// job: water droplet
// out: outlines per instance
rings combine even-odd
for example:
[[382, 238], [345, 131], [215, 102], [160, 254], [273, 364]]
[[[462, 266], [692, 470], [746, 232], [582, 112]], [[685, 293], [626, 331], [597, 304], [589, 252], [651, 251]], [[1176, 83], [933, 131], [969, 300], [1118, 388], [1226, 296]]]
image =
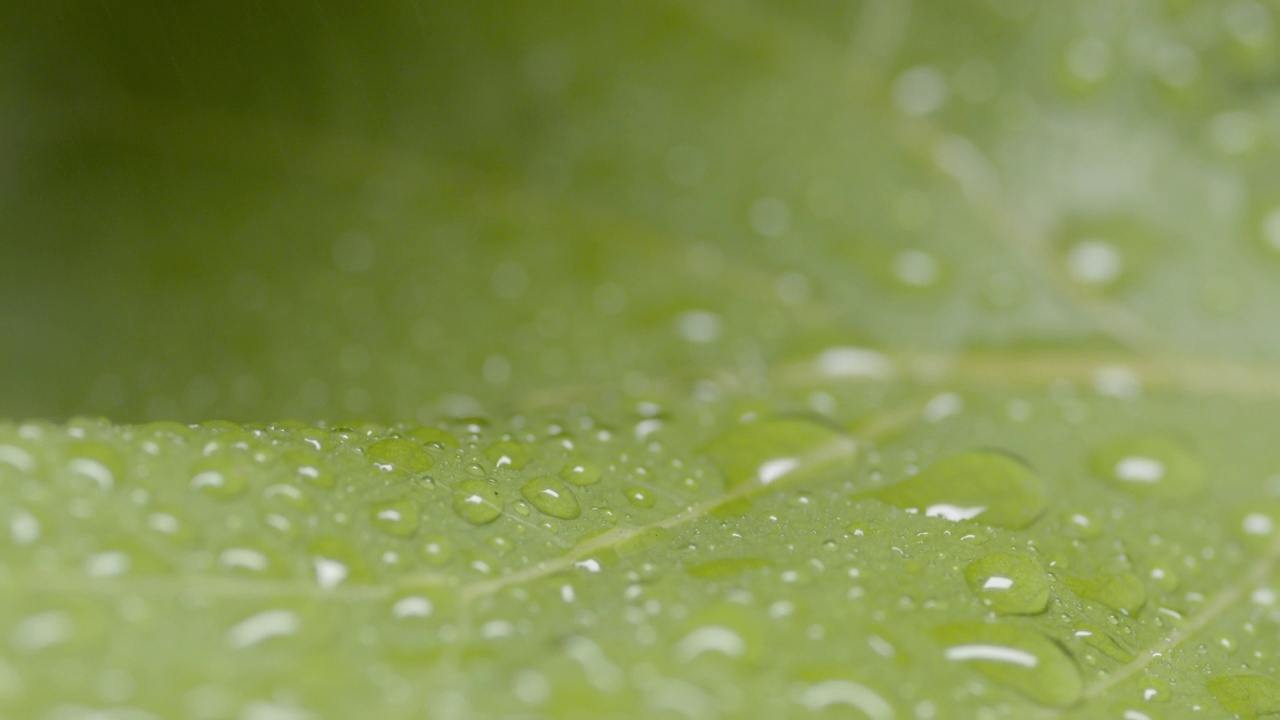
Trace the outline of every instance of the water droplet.
[[915, 476], [874, 493], [874, 497], [895, 506], [954, 521], [974, 519], [989, 525], [1017, 529], [1028, 527], [1045, 509], [1045, 499], [1039, 478], [1028, 465], [1011, 455], [995, 450], [975, 450], [951, 457], [933, 464]]
[[1122, 663], [1131, 662], [1134, 658], [1133, 654], [1101, 626], [1085, 621], [1076, 622], [1074, 633], [1074, 637], [1100, 652], [1107, 657]]
[[1071, 577], [1066, 580], [1067, 586], [1081, 598], [1103, 604], [1107, 607], [1127, 615], [1135, 613], [1145, 604], [1147, 595], [1145, 586], [1139, 578], [1130, 572], [1110, 574], [1106, 573], [1090, 577]]
[[391, 466], [413, 474], [424, 473], [432, 467], [433, 461], [430, 455], [423, 446], [413, 441], [397, 438], [389, 438], [377, 442], [365, 449], [366, 456], [379, 465]]
[[521, 489], [522, 496], [532, 505], [546, 515], [565, 520], [570, 520], [579, 517], [581, 510], [579, 502], [567, 484], [549, 476], [542, 476], [529, 481]]
[[411, 498], [405, 497], [398, 499], [377, 503], [370, 507], [370, 515], [373, 525], [383, 532], [398, 538], [410, 538], [417, 532], [420, 521], [420, 512], [418, 504]]
[[229, 629], [226, 636], [227, 645], [234, 649], [241, 649], [257, 645], [272, 638], [295, 635], [301, 628], [301, 619], [294, 611], [280, 609], [262, 612], [244, 619]]
[[1066, 707], [1076, 702], [1082, 694], [1083, 682], [1076, 664], [1059, 645], [1044, 635], [1030, 628], [1008, 624], [962, 623], [942, 627], [934, 630], [934, 636], [944, 647], [944, 655], [948, 660], [966, 663], [993, 681], [1009, 687], [1044, 705]]
[[633, 506], [644, 509], [651, 508], [655, 505], [656, 499], [653, 491], [643, 487], [632, 485], [623, 489], [623, 494], [626, 498]]
[[850, 437], [836, 429], [815, 421], [798, 417], [775, 417], [739, 425], [709, 443], [703, 450], [723, 472], [726, 489], [731, 490], [748, 483], [767, 485], [781, 478], [799, 473], [808, 474], [826, 470], [833, 472], [851, 466], [856, 444]]
[[523, 469], [529, 463], [530, 455], [528, 449], [522, 444], [511, 441], [499, 441], [485, 449], [484, 454], [497, 468], [507, 467], [513, 470]]
[[483, 525], [493, 521], [501, 515], [505, 504], [495, 485], [487, 481], [475, 479], [468, 479], [458, 484], [453, 491], [453, 507], [457, 515], [473, 525]]
[[1137, 495], [1166, 499], [1182, 499], [1197, 495], [1204, 483], [1204, 469], [1200, 462], [1180, 444], [1167, 437], [1156, 435], [1135, 435], [1118, 438], [1098, 447], [1090, 457], [1090, 470], [1096, 476]]
[[578, 461], [565, 465], [560, 474], [562, 479], [579, 486], [588, 486], [599, 482], [602, 477], [602, 470], [597, 464], [587, 461]]
[[213, 500], [225, 501], [232, 500], [242, 495], [246, 491], [247, 483], [243, 470], [234, 463], [210, 463], [202, 466], [192, 477], [190, 481], [190, 486], [202, 495]]
[[1007, 554], [992, 554], [979, 559], [966, 567], [965, 576], [970, 587], [981, 599], [984, 604], [995, 612], [1001, 614], [1031, 615], [1041, 613], [1046, 609], [1050, 594], [1048, 576], [1034, 559]]
[[1267, 677], [1252, 674], [1221, 675], [1208, 681], [1207, 688], [1217, 701], [1230, 712], [1239, 717], [1252, 718], [1262, 715], [1272, 715], [1280, 712], [1280, 683]]
[[424, 541], [421, 547], [423, 556], [429, 564], [439, 567], [444, 565], [453, 557], [453, 544], [445, 537], [438, 536], [436, 537], [431, 537]]

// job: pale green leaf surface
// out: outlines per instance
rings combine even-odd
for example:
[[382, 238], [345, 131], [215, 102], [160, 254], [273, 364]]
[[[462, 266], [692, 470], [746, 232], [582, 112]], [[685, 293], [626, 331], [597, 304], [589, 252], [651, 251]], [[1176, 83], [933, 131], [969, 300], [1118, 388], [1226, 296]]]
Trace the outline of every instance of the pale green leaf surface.
[[66, 7], [16, 3], [0, 9], [0, 218], [0, 416], [0, 631], [0, 716], [19, 718], [778, 718], [1230, 718], [1280, 713], [1279, 469], [1271, 438], [1280, 398], [1280, 189], [1273, 163], [1280, 134], [1278, 6], [1271, 3], [950, 1], [551, 3], [322, 3], [276, 8], [248, 2]]

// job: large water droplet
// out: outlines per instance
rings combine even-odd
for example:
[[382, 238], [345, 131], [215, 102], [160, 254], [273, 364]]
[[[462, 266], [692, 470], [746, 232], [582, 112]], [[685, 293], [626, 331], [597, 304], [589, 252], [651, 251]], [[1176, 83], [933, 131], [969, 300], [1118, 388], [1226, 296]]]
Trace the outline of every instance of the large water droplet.
[[543, 476], [532, 479], [521, 488], [521, 493], [528, 502], [544, 514], [564, 520], [576, 519], [582, 511], [579, 502], [567, 484], [553, 477]]
[[493, 521], [501, 515], [505, 504], [495, 485], [485, 480], [469, 479], [458, 484], [453, 491], [453, 507], [457, 515], [473, 525], [482, 525]]
[[1246, 674], [1218, 676], [1208, 681], [1207, 687], [1211, 694], [1230, 712], [1244, 718], [1254, 718], [1261, 715], [1272, 715], [1280, 712], [1280, 683], [1262, 675]]
[[1137, 495], [1166, 499], [1182, 499], [1196, 495], [1204, 485], [1204, 469], [1199, 460], [1182, 445], [1167, 437], [1156, 435], [1136, 435], [1118, 438], [1097, 448], [1089, 459], [1090, 471], [1096, 476]]
[[1067, 586], [1082, 598], [1100, 603], [1112, 609], [1125, 614], [1134, 614], [1145, 604], [1147, 595], [1145, 586], [1138, 577], [1129, 572], [1110, 574], [1106, 573], [1088, 577], [1071, 577], [1066, 580]]
[[948, 458], [933, 464], [915, 476], [875, 493], [874, 497], [895, 506], [954, 521], [974, 519], [989, 525], [1017, 529], [1028, 527], [1045, 509], [1045, 499], [1039, 478], [1028, 465], [1011, 455], [995, 450], [976, 450]]
[[643, 509], [653, 508], [656, 503], [656, 498], [653, 491], [645, 487], [632, 485], [623, 489], [623, 496], [634, 506]]
[[397, 438], [389, 438], [377, 442], [365, 449], [366, 456], [379, 465], [390, 466], [413, 474], [424, 473], [433, 466], [433, 459], [424, 447], [413, 441]]
[[944, 656], [949, 660], [970, 665], [993, 681], [1014, 689], [1041, 704], [1059, 707], [1069, 706], [1079, 699], [1083, 690], [1083, 683], [1077, 665], [1058, 644], [1039, 632], [1029, 628], [1008, 624], [962, 623], [942, 627], [934, 630], [934, 636], [944, 647]]
[[965, 572], [966, 580], [973, 591], [978, 594], [984, 604], [996, 613], [1028, 615], [1041, 613], [1046, 609], [1050, 594], [1048, 577], [1040, 565], [1030, 558], [1006, 554], [992, 554], [979, 559], [968, 566]]
[[726, 489], [733, 489], [751, 482], [767, 485], [783, 477], [799, 473], [805, 474], [850, 467], [856, 446], [852, 438], [834, 428], [813, 420], [797, 417], [776, 417], [739, 425], [709, 443], [703, 451], [723, 470]]

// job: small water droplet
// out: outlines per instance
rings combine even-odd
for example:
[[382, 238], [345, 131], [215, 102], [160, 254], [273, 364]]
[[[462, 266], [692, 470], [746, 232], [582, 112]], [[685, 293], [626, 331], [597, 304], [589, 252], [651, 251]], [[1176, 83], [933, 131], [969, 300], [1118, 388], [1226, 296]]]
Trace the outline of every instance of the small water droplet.
[[944, 657], [951, 661], [965, 663], [995, 682], [1009, 687], [1044, 705], [1062, 707], [1072, 705], [1082, 696], [1083, 684], [1079, 670], [1075, 663], [1057, 643], [1039, 632], [1027, 627], [1008, 624], [963, 623], [940, 627], [934, 631], [934, 636], [944, 647]]
[[1034, 615], [1045, 611], [1050, 596], [1048, 576], [1034, 559], [1008, 554], [992, 554], [976, 560], [966, 568], [965, 577], [970, 587], [981, 599], [983, 603], [998, 614]]
[[453, 507], [456, 514], [471, 524], [479, 526], [494, 521], [502, 514], [505, 504], [495, 485], [485, 480], [469, 479], [458, 484], [453, 491]]
[[191, 477], [190, 486], [202, 495], [213, 500], [225, 501], [232, 500], [242, 495], [248, 486], [243, 470], [235, 464], [229, 463], [206, 463]]
[[1028, 527], [1045, 509], [1045, 497], [1039, 478], [1027, 464], [1007, 453], [991, 450], [977, 450], [963, 453], [934, 463], [918, 474], [889, 487], [876, 491], [872, 496], [895, 506], [954, 521], [975, 519], [988, 525], [1017, 529]]
[[532, 479], [521, 488], [521, 494], [527, 501], [541, 512], [552, 517], [569, 520], [579, 517], [581, 508], [576, 496], [567, 484], [555, 478], [544, 476]]
[[1115, 439], [1100, 446], [1092, 454], [1089, 461], [1090, 470], [1094, 475], [1136, 495], [1167, 499], [1184, 499], [1197, 495], [1204, 483], [1204, 470], [1199, 460], [1182, 445], [1167, 437], [1156, 435], [1132, 435]]

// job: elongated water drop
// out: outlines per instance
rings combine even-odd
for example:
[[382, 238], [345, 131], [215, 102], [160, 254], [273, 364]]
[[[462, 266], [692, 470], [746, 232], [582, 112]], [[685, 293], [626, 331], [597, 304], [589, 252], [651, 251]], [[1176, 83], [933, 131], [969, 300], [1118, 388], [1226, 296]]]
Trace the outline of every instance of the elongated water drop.
[[535, 478], [524, 485], [521, 489], [522, 496], [532, 505], [544, 514], [564, 520], [570, 520], [579, 517], [581, 508], [576, 496], [567, 484], [555, 478], [544, 476]]
[[1009, 454], [993, 450], [975, 450], [948, 458], [931, 465], [915, 476], [876, 492], [873, 496], [889, 504], [954, 521], [973, 520], [994, 526], [1018, 529], [1029, 526], [1045, 509], [1045, 497], [1039, 478], [1027, 464]]
[[962, 623], [937, 628], [933, 635], [943, 646], [943, 655], [949, 660], [969, 665], [993, 681], [1009, 687], [1044, 705], [1066, 707], [1076, 702], [1082, 694], [1083, 682], [1077, 665], [1057, 643], [1032, 628], [1009, 624]]
[[992, 554], [984, 557], [970, 564], [965, 571], [966, 580], [985, 605], [997, 613], [1028, 615], [1041, 613], [1046, 609], [1050, 594], [1048, 574], [1032, 559], [1008, 554]]

